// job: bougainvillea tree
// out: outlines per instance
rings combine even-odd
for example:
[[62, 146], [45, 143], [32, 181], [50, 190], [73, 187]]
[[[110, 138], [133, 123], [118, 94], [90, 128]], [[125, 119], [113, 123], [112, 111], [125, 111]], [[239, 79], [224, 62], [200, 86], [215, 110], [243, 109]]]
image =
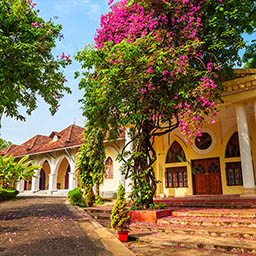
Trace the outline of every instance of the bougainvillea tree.
[[1, 0], [0, 3], [0, 116], [4, 115], [25, 121], [25, 117], [20, 112], [19, 106], [23, 106], [29, 115], [37, 106], [37, 96], [40, 95], [49, 106], [51, 114], [54, 114], [58, 108], [59, 99], [63, 97], [63, 92], [70, 92], [70, 89], [64, 85], [65, 79], [63, 72], [63, 68], [71, 62], [70, 57], [60, 53], [60, 56], [55, 58], [52, 53], [52, 49], [55, 47], [57, 39], [61, 39], [61, 25], [54, 25], [52, 21], [46, 21], [40, 17], [35, 9], [36, 4], [29, 0]]
[[[243, 32], [252, 32], [255, 28], [255, 1], [218, 0], [214, 1], [206, 0], [199, 1], [193, 0], [144, 0], [132, 1], [124, 0], [112, 4], [111, 11], [101, 17], [101, 25], [95, 35], [95, 46], [89, 46], [77, 54], [77, 59], [82, 62], [82, 67], [86, 69], [80, 83], [80, 88], [84, 90], [84, 114], [92, 125], [106, 129], [111, 128], [110, 132], [113, 137], [117, 136], [120, 127], [130, 127], [130, 133], [133, 144], [133, 150], [130, 154], [126, 152], [126, 177], [130, 176], [134, 180], [132, 197], [137, 205], [143, 208], [148, 208], [153, 202], [153, 196], [156, 190], [156, 181], [152, 166], [157, 157], [154, 147], [155, 137], [168, 133], [174, 129], [179, 128], [186, 141], [191, 143], [194, 138], [201, 136], [201, 126], [207, 115], [215, 123], [216, 105], [219, 101], [222, 89], [220, 75], [225, 71], [241, 61], [237, 50], [247, 47], [242, 37]], [[252, 55], [248, 55], [248, 59], [252, 60]]]

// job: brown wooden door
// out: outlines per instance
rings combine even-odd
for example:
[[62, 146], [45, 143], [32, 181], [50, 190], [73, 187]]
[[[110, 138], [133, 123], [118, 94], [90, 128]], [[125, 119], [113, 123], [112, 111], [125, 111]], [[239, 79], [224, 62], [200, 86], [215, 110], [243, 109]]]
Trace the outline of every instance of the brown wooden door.
[[40, 174], [39, 189], [41, 190], [45, 190], [46, 177], [45, 173], [43, 169], [41, 169]]
[[194, 194], [198, 195], [207, 194], [222, 194], [221, 178], [220, 167], [219, 158], [212, 158], [210, 159], [204, 159], [196, 160], [192, 161], [193, 179], [194, 190]]
[[69, 187], [69, 177], [70, 167], [68, 166], [65, 176], [65, 189], [68, 189]]

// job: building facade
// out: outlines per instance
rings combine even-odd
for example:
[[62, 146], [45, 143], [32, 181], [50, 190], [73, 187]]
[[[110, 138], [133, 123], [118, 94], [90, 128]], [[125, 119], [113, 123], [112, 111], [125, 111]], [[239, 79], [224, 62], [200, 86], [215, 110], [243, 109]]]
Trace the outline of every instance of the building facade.
[[193, 144], [186, 143], [184, 139], [177, 129], [170, 134], [157, 138], [155, 146], [158, 158], [154, 166], [156, 177], [162, 182], [158, 184], [157, 192], [157, 196], [162, 197], [176, 196], [209, 195], [233, 194], [252, 195], [256, 195], [255, 179], [256, 161], [256, 69], [236, 70], [236, 78], [225, 82], [226, 89], [222, 98], [224, 103], [219, 106], [219, 111], [217, 115], [217, 121], [214, 125], [206, 123], [202, 129], [202, 136], [199, 141], [195, 140]]
[[[20, 145], [12, 145], [0, 151], [0, 155], [12, 155], [19, 159], [26, 155], [30, 155], [29, 160], [34, 160], [33, 164], [41, 167], [41, 170], [35, 170], [35, 176], [28, 181], [21, 180], [18, 184], [17, 188], [20, 193], [38, 193], [55, 194], [59, 193], [65, 194], [78, 186], [78, 179], [75, 165], [76, 155], [83, 141], [83, 134], [84, 128], [75, 125], [71, 125], [60, 132], [52, 132], [49, 136], [37, 135]], [[126, 184], [126, 189], [129, 193], [130, 189], [128, 185], [128, 181], [124, 181], [121, 171], [121, 163], [116, 159], [125, 144], [125, 129], [124, 131], [115, 142], [105, 141], [105, 149], [106, 157], [104, 181], [100, 188], [101, 195], [105, 197], [116, 197], [117, 189], [120, 183]]]

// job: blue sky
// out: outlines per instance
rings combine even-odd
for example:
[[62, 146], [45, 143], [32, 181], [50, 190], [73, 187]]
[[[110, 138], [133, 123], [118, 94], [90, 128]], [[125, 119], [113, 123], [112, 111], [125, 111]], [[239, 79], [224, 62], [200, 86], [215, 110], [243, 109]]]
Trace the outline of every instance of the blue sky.
[[[57, 46], [54, 51], [55, 55], [59, 55], [63, 52], [67, 55], [74, 56], [78, 50], [82, 50], [86, 44], [93, 41], [94, 35], [96, 30], [99, 26], [100, 20], [100, 16], [108, 11], [108, 0], [34, 0], [37, 4], [36, 8], [40, 10], [39, 15], [46, 20], [53, 19], [56, 24], [62, 24], [63, 28], [64, 40], [57, 42]], [[18, 121], [10, 118], [2, 118], [1, 138], [8, 140], [16, 144], [21, 144], [36, 134], [49, 135], [51, 131], [59, 131], [74, 123], [81, 126], [84, 126], [84, 120], [78, 99], [82, 98], [82, 92], [78, 90], [78, 86], [79, 80], [74, 79], [74, 72], [80, 69], [80, 64], [73, 61], [73, 64], [68, 67], [65, 71], [65, 74], [68, 81], [67, 84], [72, 90], [72, 95], [67, 95], [61, 100], [58, 112], [53, 116], [49, 113], [47, 104], [44, 103], [42, 99], [39, 98], [38, 109], [33, 112], [31, 116], [27, 116], [27, 122]]]

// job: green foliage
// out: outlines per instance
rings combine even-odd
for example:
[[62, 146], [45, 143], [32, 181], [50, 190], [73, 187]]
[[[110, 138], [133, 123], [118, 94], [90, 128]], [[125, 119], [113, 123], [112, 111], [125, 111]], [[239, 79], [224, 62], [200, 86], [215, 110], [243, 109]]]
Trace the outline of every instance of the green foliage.
[[29, 157], [28, 155], [22, 158], [18, 161], [16, 161], [16, 158], [12, 156], [7, 157], [7, 155], [3, 156], [0, 156], [0, 187], [1, 187], [5, 189], [15, 188], [17, 184], [18, 181], [22, 179], [27, 181], [29, 177], [33, 177], [34, 175], [34, 170], [37, 170], [41, 168], [38, 166], [32, 165], [33, 161], [27, 161]]
[[68, 194], [68, 198], [71, 204], [73, 205], [77, 205], [81, 207], [87, 207], [85, 200], [83, 197], [82, 191], [81, 188], [76, 188], [74, 189], [69, 191]]
[[0, 187], [0, 202], [3, 201], [13, 199], [17, 196], [19, 192], [15, 189], [5, 189], [1, 188], [1, 185]]
[[117, 194], [117, 199], [115, 204], [112, 210], [111, 215], [111, 226], [112, 228], [120, 231], [127, 230], [128, 226], [129, 226], [130, 218], [129, 214], [130, 212], [127, 206], [127, 203], [125, 197], [125, 190], [123, 186], [123, 185], [120, 184]]
[[60, 58], [54, 58], [52, 51], [56, 44], [56, 40], [62, 38], [61, 31], [61, 25], [54, 25], [52, 20], [46, 21], [39, 16], [37, 10], [33, 9], [31, 1], [23, 0], [0, 0], [0, 89], [0, 116], [4, 115], [25, 121], [25, 117], [19, 112], [19, 107], [22, 106], [26, 109], [27, 114], [31, 114], [32, 111], [37, 108], [37, 98], [38, 94], [50, 107], [49, 109], [52, 115], [57, 111], [60, 99], [64, 96], [64, 92], [71, 93], [70, 89], [64, 85], [65, 79], [62, 69], [71, 63], [69, 57], [64, 55]]
[[5, 140], [0, 138], [0, 150], [1, 150], [11, 145], [12, 143], [13, 142], [7, 141]]
[[150, 204], [149, 207], [149, 209], [155, 210], [156, 209], [165, 209], [167, 206], [163, 204]]
[[68, 194], [68, 198], [71, 202], [76, 203], [80, 202], [83, 196], [82, 195], [81, 190], [80, 188], [76, 188], [74, 189], [69, 191]]
[[92, 127], [87, 124], [85, 129], [84, 136], [84, 144], [81, 145], [80, 150], [77, 155], [77, 160], [76, 164], [79, 176], [80, 183], [81, 187], [89, 190], [95, 185], [103, 183], [103, 178], [105, 167], [104, 163], [105, 159], [104, 138], [104, 134], [101, 129], [99, 129]]
[[104, 201], [102, 197], [97, 195], [95, 196], [95, 200], [94, 204], [96, 205], [100, 205], [104, 204]]

